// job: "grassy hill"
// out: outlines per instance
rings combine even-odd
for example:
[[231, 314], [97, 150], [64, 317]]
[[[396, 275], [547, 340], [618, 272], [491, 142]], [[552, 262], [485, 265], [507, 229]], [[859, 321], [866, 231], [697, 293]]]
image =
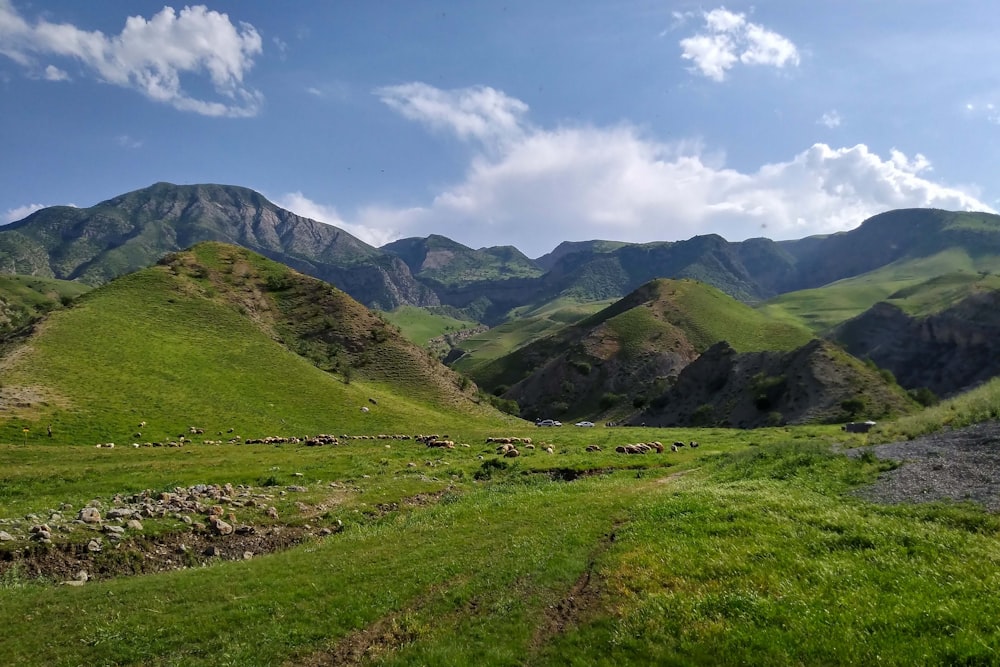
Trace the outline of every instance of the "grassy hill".
[[459, 348], [463, 354], [451, 365], [457, 370], [473, 376], [479, 368], [529, 343], [554, 333], [565, 327], [588, 317], [611, 304], [611, 300], [580, 303], [572, 299], [560, 298], [535, 307], [524, 307], [514, 310], [507, 321], [462, 341]]
[[680, 370], [715, 342], [726, 340], [740, 351], [793, 349], [812, 338], [805, 328], [771, 320], [715, 288], [692, 280], [654, 280], [598, 313], [474, 369], [469, 372], [486, 390], [502, 393], [505, 398], [517, 401], [526, 417], [573, 418], [598, 415], [618, 415], [632, 411], [654, 395], [659, 395]]
[[72, 308], [51, 314], [22, 345], [3, 358], [3, 437], [14, 441], [24, 425], [39, 433], [51, 422], [58, 442], [131, 442], [138, 430], [142, 440], [170, 440], [193, 424], [212, 433], [232, 428], [244, 436], [301, 434], [350, 430], [379, 431], [399, 424], [425, 425], [454, 423], [475, 414], [500, 421], [500, 415], [473, 402], [475, 387], [430, 358], [425, 351], [403, 339], [394, 328], [337, 289], [235, 246], [210, 243], [170, 256], [159, 266], [120, 278], [82, 297]]
[[413, 306], [401, 306], [393, 310], [381, 313], [384, 319], [399, 328], [402, 334], [409, 340], [419, 345], [425, 346], [432, 339], [450, 333], [459, 331], [477, 326], [477, 322], [465, 319], [460, 319], [445, 314], [433, 312], [427, 309]]
[[75, 282], [58, 280], [32, 276], [8, 275], [0, 274], [0, 335], [13, 331], [51, 310], [63, 307], [73, 299], [88, 291], [91, 287]]
[[805, 325], [819, 335], [861, 313], [879, 301], [889, 301], [912, 314], [926, 314], [946, 308], [968, 295], [997, 285], [996, 274], [1000, 274], [1000, 253], [974, 255], [965, 249], [955, 247], [924, 257], [902, 259], [862, 275], [843, 279], [822, 287], [786, 293], [762, 304], [757, 308], [772, 317]]

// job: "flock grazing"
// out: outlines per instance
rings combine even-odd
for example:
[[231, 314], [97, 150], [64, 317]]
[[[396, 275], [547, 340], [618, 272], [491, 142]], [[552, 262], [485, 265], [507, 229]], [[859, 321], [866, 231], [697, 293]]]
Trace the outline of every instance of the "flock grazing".
[[[200, 443], [208, 445], [234, 444], [241, 445], [281, 445], [286, 444], [311, 446], [340, 445], [347, 441], [368, 440], [412, 441], [423, 444], [428, 448], [452, 450], [458, 447], [470, 448], [468, 443], [457, 443], [447, 435], [429, 434], [408, 435], [404, 434], [353, 435], [345, 434], [339, 435], [319, 434], [314, 436], [270, 436], [243, 439], [239, 434], [224, 440], [203, 439]], [[495, 446], [496, 455], [508, 458], [515, 458], [522, 455], [522, 450], [535, 450], [536, 446], [530, 437], [492, 436], [485, 439], [486, 444]], [[133, 442], [131, 447], [182, 447], [195, 442], [189, 436], [205, 434], [205, 428], [189, 426], [186, 433], [179, 434], [176, 440], [161, 442]], [[614, 448], [615, 453], [630, 455], [652, 453], [664, 453], [669, 448], [659, 441], [652, 441], [619, 445]], [[678, 452], [682, 447], [697, 448], [700, 444], [696, 441], [675, 441], [669, 447], [670, 452]], [[585, 453], [603, 452], [601, 445], [591, 444], [585, 447]], [[555, 454], [555, 449], [551, 444], [541, 443], [540, 450], [548, 454]], [[114, 442], [98, 443], [95, 447], [111, 449], [115, 447]], [[147, 422], [143, 421], [137, 425], [145, 429]], [[377, 405], [376, 399], [369, 399], [372, 405]], [[233, 434], [234, 428], [229, 428], [227, 434]], [[370, 409], [365, 406], [361, 409], [366, 412]], [[138, 432], [133, 435], [138, 438], [142, 432]], [[222, 436], [223, 432], [219, 430], [218, 435]]]

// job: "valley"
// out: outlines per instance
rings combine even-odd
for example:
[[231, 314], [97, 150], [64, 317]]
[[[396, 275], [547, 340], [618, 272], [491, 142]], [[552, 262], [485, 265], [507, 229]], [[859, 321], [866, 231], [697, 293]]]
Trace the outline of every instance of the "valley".
[[[664, 243], [572, 242], [535, 261], [508, 247], [473, 250], [437, 235], [372, 248], [331, 226], [299, 218], [241, 187], [156, 185], [86, 209], [44, 209], [0, 230], [1, 265], [32, 269], [0, 281], [4, 320], [0, 341], [0, 602], [8, 623], [0, 654], [10, 664], [318, 665], [337, 664], [992, 664], [1000, 635], [995, 625], [999, 520], [995, 510], [1000, 381], [995, 352], [1000, 216], [917, 210], [885, 213], [844, 234], [785, 243], [759, 239], [734, 244], [714, 236]], [[869, 433], [847, 433], [844, 421], [877, 421]], [[560, 420], [563, 426], [536, 427], [534, 419]]]

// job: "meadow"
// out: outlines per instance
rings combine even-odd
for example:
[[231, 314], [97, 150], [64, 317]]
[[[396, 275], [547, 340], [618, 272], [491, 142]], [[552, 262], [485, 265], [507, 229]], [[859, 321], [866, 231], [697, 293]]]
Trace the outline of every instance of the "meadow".
[[[12, 443], [0, 446], [2, 528], [63, 506], [78, 508], [96, 498], [109, 505], [114, 495], [197, 484], [243, 484], [273, 492], [281, 519], [268, 520], [251, 508], [237, 510], [241, 523], [309, 528], [298, 546], [245, 560], [207, 559], [167, 573], [97, 578], [78, 588], [29, 575], [25, 561], [2, 562], [0, 595], [8, 630], [0, 638], [0, 654], [8, 664], [168, 665], [471, 664], [992, 664], [996, 659], [999, 519], [974, 506], [947, 504], [884, 506], [859, 500], [848, 493], [895, 465], [869, 456], [850, 460], [830, 447], [864, 445], [868, 437], [821, 426], [747, 431], [469, 426], [448, 435], [460, 444], [453, 450], [430, 449], [413, 441], [349, 440], [332, 447], [192, 444], [182, 448], [98, 449], [87, 446]], [[700, 448], [633, 456], [614, 453], [615, 444], [654, 440], [699, 440]], [[486, 436], [531, 436], [535, 446], [514, 459], [498, 457]], [[145, 521], [149, 543], [192, 528], [169, 518]], [[136, 558], [125, 542], [102, 558]], [[93, 533], [80, 525], [65, 539], [79, 544]], [[308, 490], [281, 495], [292, 483]], [[324, 537], [319, 531], [332, 525], [340, 531]]]

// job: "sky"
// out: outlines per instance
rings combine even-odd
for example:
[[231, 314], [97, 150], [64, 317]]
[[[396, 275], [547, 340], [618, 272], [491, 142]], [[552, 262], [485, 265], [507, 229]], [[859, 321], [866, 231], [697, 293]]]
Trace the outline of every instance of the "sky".
[[495, 0], [488, 2], [405, 0], [276, 3], [257, 0], [188, 5], [132, 0], [0, 0], [0, 225], [52, 204], [86, 207], [159, 181], [247, 186], [299, 214], [339, 227], [375, 246], [410, 236], [444, 235], [473, 248], [510, 244], [534, 258], [565, 240], [674, 241], [714, 232], [732, 241], [764, 236], [778, 241], [851, 229], [878, 212], [909, 206], [996, 212], [1000, 204], [1000, 11], [995, 0], [769, 0], [720, 4], [662, 0]]

